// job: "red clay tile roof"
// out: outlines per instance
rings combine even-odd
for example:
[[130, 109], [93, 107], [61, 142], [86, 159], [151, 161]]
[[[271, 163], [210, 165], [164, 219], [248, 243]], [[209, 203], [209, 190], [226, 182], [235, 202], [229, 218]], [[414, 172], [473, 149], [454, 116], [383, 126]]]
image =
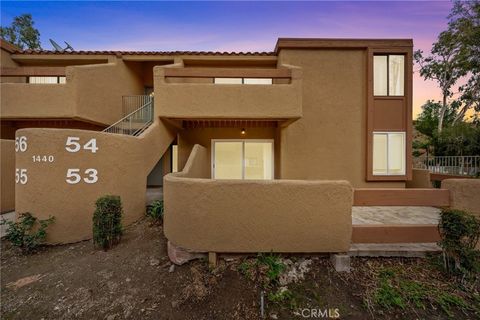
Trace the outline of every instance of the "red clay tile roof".
[[273, 56], [277, 54], [274, 52], [226, 52], [204, 51], [82, 51], [65, 51], [43, 50], [26, 50], [22, 51], [17, 51], [14, 53], [21, 54], [36, 54], [40, 55], [45, 54], [68, 54], [91, 55], [168, 55], [166, 56], [175, 55], [219, 55], [223, 56], [227, 55], [236, 56], [234, 55], [247, 56]]

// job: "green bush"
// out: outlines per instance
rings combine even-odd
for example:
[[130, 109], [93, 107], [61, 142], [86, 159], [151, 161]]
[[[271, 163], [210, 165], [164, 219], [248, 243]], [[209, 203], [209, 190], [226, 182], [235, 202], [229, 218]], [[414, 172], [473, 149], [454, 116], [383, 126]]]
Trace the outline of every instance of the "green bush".
[[93, 240], [95, 245], [104, 249], [105, 250], [109, 249], [120, 241], [122, 234], [122, 228], [121, 219], [123, 211], [120, 196], [107, 195], [99, 198], [95, 203], [96, 207], [93, 217]]
[[263, 253], [259, 253], [257, 256], [257, 264], [262, 265], [266, 267], [266, 275], [269, 281], [269, 283], [274, 284], [278, 283], [281, 273], [286, 269], [286, 265], [282, 261], [280, 255], [272, 253], [267, 254]]
[[47, 234], [46, 229], [50, 224], [54, 222], [54, 217], [49, 217], [48, 219], [40, 220], [32, 215], [30, 212], [19, 214], [17, 222], [3, 220], [0, 224], [9, 226], [6, 233], [6, 240], [10, 242], [12, 245], [21, 249], [23, 253], [30, 253], [34, 251], [45, 241]]
[[155, 221], [160, 221], [163, 219], [164, 209], [164, 204], [163, 200], [156, 200], [151, 203], [151, 204], [147, 206], [147, 216], [151, 218]]
[[446, 209], [441, 212], [441, 218], [439, 224], [439, 231], [441, 238], [438, 244], [442, 247], [445, 256], [444, 263], [445, 268], [448, 272], [461, 273], [475, 273], [480, 272], [479, 251], [474, 249], [480, 237], [480, 222], [475, 216], [460, 210]]

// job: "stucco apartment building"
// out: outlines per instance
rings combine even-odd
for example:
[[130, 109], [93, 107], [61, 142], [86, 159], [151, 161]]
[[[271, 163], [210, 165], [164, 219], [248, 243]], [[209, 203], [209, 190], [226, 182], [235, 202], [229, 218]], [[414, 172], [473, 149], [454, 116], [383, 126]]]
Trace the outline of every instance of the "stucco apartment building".
[[[305, 183], [301, 190], [317, 187], [311, 181], [340, 181], [357, 188], [404, 188], [406, 181], [412, 178], [411, 134], [412, 78], [412, 39], [325, 39], [279, 38], [273, 52], [236, 52], [50, 51], [22, 51], [3, 41], [1, 47], [1, 123], [2, 151], [16, 140], [16, 211], [58, 215], [67, 214], [71, 218], [55, 223], [52, 242], [67, 242], [87, 238], [91, 219], [77, 220], [84, 212], [92, 212], [94, 200], [105, 193], [122, 195], [127, 223], [136, 220], [144, 211], [146, 185], [165, 185], [166, 231], [168, 238], [169, 197], [187, 193], [192, 197], [179, 201], [194, 211], [199, 204], [211, 198], [201, 193], [216, 183], [228, 183], [220, 186], [227, 198], [223, 210], [239, 204], [233, 198], [240, 197], [259, 186], [266, 195], [269, 189], [284, 188], [285, 196], [295, 196], [298, 184]], [[167, 187], [183, 174], [171, 175], [171, 181], [161, 178], [171, 171], [192, 171], [203, 184], [196, 194], [189, 183]], [[226, 191], [231, 184], [242, 187], [237, 196]], [[326, 188], [311, 204], [322, 206], [321, 198], [330, 192]]]

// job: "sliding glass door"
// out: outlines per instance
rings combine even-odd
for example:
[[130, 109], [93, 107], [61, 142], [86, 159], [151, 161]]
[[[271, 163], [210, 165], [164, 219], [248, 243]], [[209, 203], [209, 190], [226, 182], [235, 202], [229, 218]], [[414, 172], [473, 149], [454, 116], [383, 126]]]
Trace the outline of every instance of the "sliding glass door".
[[212, 140], [212, 178], [217, 179], [256, 179], [260, 180], [273, 179], [274, 165], [273, 144], [273, 140]]

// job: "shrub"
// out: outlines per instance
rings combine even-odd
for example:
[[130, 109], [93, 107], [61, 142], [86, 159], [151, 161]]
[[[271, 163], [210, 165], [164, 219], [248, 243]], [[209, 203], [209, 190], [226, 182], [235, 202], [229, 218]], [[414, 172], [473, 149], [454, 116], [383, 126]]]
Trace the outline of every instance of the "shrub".
[[122, 233], [122, 228], [121, 219], [123, 211], [120, 196], [106, 195], [98, 199], [95, 204], [97, 206], [93, 216], [93, 239], [94, 245], [98, 246], [106, 250], [112, 247], [120, 241]]
[[257, 263], [266, 267], [266, 275], [270, 283], [274, 284], [278, 283], [281, 274], [286, 268], [285, 264], [282, 261], [280, 255], [272, 253], [269, 254], [259, 253], [257, 257]]
[[480, 237], [480, 221], [472, 215], [460, 210], [446, 209], [441, 212], [441, 218], [439, 224], [439, 231], [441, 238], [438, 244], [441, 246], [444, 252], [444, 267], [448, 272], [475, 273], [480, 271], [479, 254], [475, 247]]
[[158, 222], [162, 220], [163, 218], [164, 208], [164, 204], [163, 200], [156, 200], [151, 203], [151, 204], [147, 206], [147, 210], [146, 212], [148, 217], [152, 218], [154, 221]]
[[48, 219], [40, 220], [28, 212], [19, 215], [17, 222], [7, 221], [3, 220], [0, 225], [7, 225], [8, 227], [6, 234], [6, 240], [10, 242], [12, 245], [21, 249], [23, 253], [30, 253], [34, 251], [45, 241], [47, 234], [46, 229], [50, 224], [54, 222], [54, 217], [49, 217]]

